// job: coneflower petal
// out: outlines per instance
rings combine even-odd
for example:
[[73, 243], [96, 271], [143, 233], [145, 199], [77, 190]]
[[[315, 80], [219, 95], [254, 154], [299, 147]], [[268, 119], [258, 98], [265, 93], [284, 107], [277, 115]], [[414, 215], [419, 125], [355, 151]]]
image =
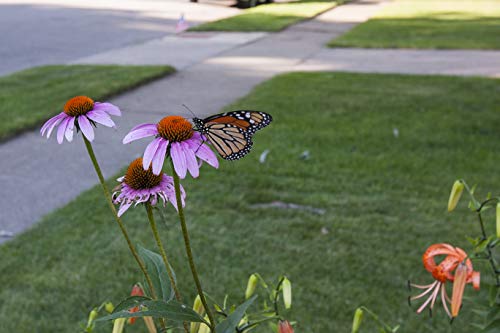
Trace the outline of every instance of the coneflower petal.
[[89, 121], [87, 117], [84, 115], [78, 117], [78, 124], [83, 134], [89, 141], [93, 141], [94, 137], [94, 132], [92, 126]]

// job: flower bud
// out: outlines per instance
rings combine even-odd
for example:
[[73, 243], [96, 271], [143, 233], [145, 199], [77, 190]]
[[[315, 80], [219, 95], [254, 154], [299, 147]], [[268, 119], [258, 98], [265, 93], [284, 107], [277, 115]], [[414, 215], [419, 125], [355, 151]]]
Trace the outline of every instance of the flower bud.
[[358, 333], [361, 325], [364, 314], [363, 310], [361, 308], [357, 308], [359, 309], [356, 309], [353, 320], [352, 328], [351, 333]]
[[241, 326], [247, 323], [248, 323], [248, 317], [246, 314], [240, 321], [238, 324], [238, 326]]
[[[144, 296], [144, 293], [140, 285], [139, 284], [135, 284], [137, 285], [134, 285], [131, 292], [131, 296]], [[137, 319], [136, 317], [132, 317], [128, 319], [128, 323], [131, 325], [134, 324]], [[138, 305], [129, 310], [131, 312], [137, 312], [140, 310]]]
[[286, 309], [290, 309], [290, 308], [292, 304], [292, 290], [291, 283], [285, 276], [282, 283], [283, 300]]
[[279, 324], [278, 329], [278, 333], [294, 333], [293, 327], [291, 325], [289, 321], [285, 320], [286, 321], [280, 321]]
[[453, 185], [450, 195], [448, 205], [448, 212], [450, 212], [454, 210], [457, 205], [460, 198], [462, 194], [464, 188], [464, 184], [461, 180], [456, 180]]
[[[204, 312], [204, 308], [199, 295], [197, 295], [194, 302], [193, 306], [193, 310], [201, 316], [203, 316]], [[195, 333], [199, 332], [201, 323], [196, 322], [191, 322], [190, 329], [190, 333]]]
[[254, 294], [258, 281], [258, 276], [255, 274], [253, 274], [249, 277], [245, 294], [245, 298], [248, 299]]
[[112, 333], [122, 333], [124, 329], [124, 325], [126, 321], [126, 318], [119, 318], [114, 321], [113, 329]]
[[156, 327], [154, 321], [152, 317], [146, 316], [144, 317], [143, 318], [144, 322], [147, 328], [149, 333], [157, 333]]
[[498, 202], [496, 208], [496, 234], [499, 239], [500, 237], [500, 202]]
[[204, 308], [199, 295], [197, 295], [194, 302], [193, 307], [194, 311], [201, 315], [203, 315], [204, 311]]
[[[200, 327], [199, 328], [198, 333], [210, 333], [210, 330], [209, 326], [204, 323], [200, 323]], [[209, 318], [206, 315], [204, 319], [208, 322]]]
[[87, 325], [87, 327], [92, 327], [94, 321], [97, 317], [98, 315], [98, 311], [94, 308], [89, 314]]
[[114, 306], [112, 302], [107, 302], [105, 305], [105, 309], [108, 313], [112, 313], [114, 310]]
[[144, 296], [144, 293], [140, 285], [139, 284], [135, 284], [132, 289], [131, 294], [131, 296]]

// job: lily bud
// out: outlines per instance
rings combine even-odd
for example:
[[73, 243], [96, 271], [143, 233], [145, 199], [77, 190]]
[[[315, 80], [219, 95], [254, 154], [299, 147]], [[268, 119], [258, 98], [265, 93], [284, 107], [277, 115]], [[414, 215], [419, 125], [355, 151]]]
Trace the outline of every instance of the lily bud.
[[144, 296], [144, 292], [141, 287], [141, 286], [137, 284], [135, 285], [134, 285], [131, 292], [131, 296]]
[[291, 325], [288, 321], [280, 321], [279, 324], [278, 329], [278, 333], [294, 333], [293, 327]]
[[498, 202], [496, 208], [496, 234], [499, 239], [500, 237], [500, 202]]
[[245, 298], [248, 299], [254, 294], [258, 282], [258, 278], [256, 274], [253, 274], [249, 277], [245, 294]]
[[126, 323], [126, 318], [119, 318], [114, 321], [113, 329], [112, 333], [122, 333], [124, 329], [125, 321]]
[[[200, 327], [199, 328], [198, 333], [210, 333], [210, 329], [209, 326], [208, 326], [204, 323], [200, 323]], [[205, 316], [204, 320], [205, 319], [207, 321], [209, 320], [208, 316]]]
[[[197, 295], [194, 302], [193, 306], [193, 310], [199, 314], [201, 316], [203, 316], [204, 312], [204, 308], [199, 295]], [[195, 333], [199, 332], [200, 328], [200, 323], [196, 322], [192, 322], [190, 326], [190, 333]]]
[[461, 307], [463, 295], [467, 279], [467, 267], [462, 261], [457, 267], [455, 273], [453, 285], [452, 297], [451, 306], [451, 313], [453, 318], [457, 316]]
[[248, 323], [248, 317], [246, 314], [240, 321], [238, 324], [238, 326], [241, 326], [247, 323]]
[[87, 325], [87, 327], [92, 327], [94, 320], [97, 318], [98, 314], [97, 310], [94, 308], [89, 314]]
[[461, 180], [456, 180], [453, 185], [450, 195], [448, 203], [448, 212], [449, 212], [453, 211], [456, 207], [461, 196], [464, 188], [464, 184]]
[[197, 295], [194, 302], [193, 307], [194, 311], [201, 315], [203, 315], [204, 311], [204, 308], [199, 295]]
[[[131, 296], [144, 296], [144, 293], [140, 285], [136, 284], [137, 285], [134, 285], [131, 292]], [[133, 324], [134, 324], [137, 319], [136, 317], [132, 317], [128, 319], [128, 323], [132, 325]], [[138, 306], [136, 306], [129, 310], [131, 313], [137, 312], [140, 310]]]
[[112, 302], [107, 302], [105, 305], [105, 309], [108, 313], [112, 313], [114, 310], [114, 306]]
[[292, 290], [291, 283], [285, 276], [282, 284], [283, 299], [284, 303], [286, 309], [290, 309], [290, 308], [292, 304]]
[[361, 308], [357, 308], [359, 309], [356, 309], [353, 320], [352, 328], [351, 333], [358, 333], [360, 328], [361, 324], [364, 314], [363, 310]]
[[143, 317], [143, 319], [147, 328], [149, 333], [157, 333], [157, 330], [154, 321], [152, 317], [146, 316], [148, 317]]

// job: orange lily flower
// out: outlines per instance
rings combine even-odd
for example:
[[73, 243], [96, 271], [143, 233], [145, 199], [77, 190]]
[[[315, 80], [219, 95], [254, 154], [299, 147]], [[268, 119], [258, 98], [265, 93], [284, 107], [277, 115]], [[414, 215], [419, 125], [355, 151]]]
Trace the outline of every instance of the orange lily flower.
[[280, 320], [279, 323], [278, 332], [281, 333], [294, 333], [294, 331], [289, 321], [284, 321]]
[[[131, 296], [144, 296], [144, 293], [141, 287], [137, 284], [135, 285], [134, 285], [131, 292]], [[138, 306], [134, 307], [128, 311], [132, 313], [137, 312], [140, 310]], [[129, 318], [128, 321], [129, 324], [134, 324], [137, 319], [138, 318]]]
[[[423, 297], [429, 295], [428, 299], [418, 308], [417, 313], [421, 313], [430, 303], [430, 313], [431, 313], [438, 295], [440, 294], [443, 307], [450, 318], [454, 318], [458, 315], [458, 311], [461, 305], [463, 292], [467, 283], [472, 283], [473, 287], [478, 291], [480, 280], [480, 273], [473, 270], [472, 263], [463, 249], [443, 243], [432, 245], [427, 249], [422, 258], [425, 269], [430, 272], [435, 280], [433, 283], [426, 285], [420, 285], [409, 283], [409, 287], [414, 287], [425, 291], [415, 296], [409, 297], [409, 302]], [[447, 281], [454, 282], [452, 299], [447, 295], [446, 286]], [[445, 256], [443, 260], [438, 264], [436, 262], [436, 256]], [[451, 303], [452, 311], [449, 310], [448, 303]]]

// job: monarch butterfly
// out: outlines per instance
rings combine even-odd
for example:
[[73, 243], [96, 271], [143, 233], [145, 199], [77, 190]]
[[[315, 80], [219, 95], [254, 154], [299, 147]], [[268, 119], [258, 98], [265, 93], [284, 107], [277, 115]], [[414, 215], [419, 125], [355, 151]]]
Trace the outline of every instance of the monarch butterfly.
[[193, 118], [195, 129], [205, 136], [208, 140], [215, 148], [221, 157], [227, 160], [238, 160], [247, 154], [251, 150], [252, 144], [252, 137], [254, 133], [268, 125], [272, 120], [272, 116], [264, 112], [247, 110], [238, 110], [225, 113], [213, 115], [203, 119], [197, 118]]

